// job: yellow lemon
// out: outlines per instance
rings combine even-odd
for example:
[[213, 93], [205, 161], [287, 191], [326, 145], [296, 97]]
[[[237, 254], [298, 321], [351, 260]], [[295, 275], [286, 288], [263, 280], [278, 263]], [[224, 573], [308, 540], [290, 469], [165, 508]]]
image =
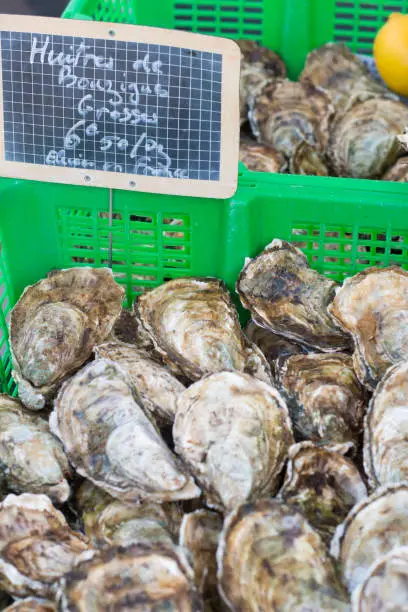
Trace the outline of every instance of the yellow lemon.
[[384, 81], [390, 89], [402, 96], [408, 96], [408, 14], [392, 13], [385, 24], [379, 31], [375, 39], [373, 52], [378, 71]]

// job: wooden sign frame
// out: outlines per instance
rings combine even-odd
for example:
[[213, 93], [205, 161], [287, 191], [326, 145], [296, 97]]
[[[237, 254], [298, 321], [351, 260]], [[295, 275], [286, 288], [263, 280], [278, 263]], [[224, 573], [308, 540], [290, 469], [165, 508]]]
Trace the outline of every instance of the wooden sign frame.
[[209, 198], [227, 198], [232, 196], [237, 190], [239, 145], [239, 79], [241, 54], [237, 44], [228, 39], [180, 31], [112, 23], [0, 14], [0, 31], [44, 34], [155, 44], [221, 54], [223, 59], [222, 65], [221, 118], [221, 138], [220, 177], [219, 181], [152, 176], [87, 169], [14, 162], [5, 160], [2, 64], [0, 60], [0, 175], [8, 177], [80, 185], [156, 193]]

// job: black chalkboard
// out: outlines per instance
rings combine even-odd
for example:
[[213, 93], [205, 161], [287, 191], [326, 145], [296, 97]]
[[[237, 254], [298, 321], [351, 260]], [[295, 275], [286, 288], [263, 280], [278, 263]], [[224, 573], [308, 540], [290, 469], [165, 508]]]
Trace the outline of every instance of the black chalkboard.
[[[83, 170], [87, 172], [99, 171], [139, 176], [161, 177], [197, 181], [220, 181], [223, 57], [221, 53], [155, 43], [123, 41], [112, 39], [20, 31], [0, 31], [4, 154], [4, 161]], [[72, 22], [73, 28], [78, 31], [77, 22]]]

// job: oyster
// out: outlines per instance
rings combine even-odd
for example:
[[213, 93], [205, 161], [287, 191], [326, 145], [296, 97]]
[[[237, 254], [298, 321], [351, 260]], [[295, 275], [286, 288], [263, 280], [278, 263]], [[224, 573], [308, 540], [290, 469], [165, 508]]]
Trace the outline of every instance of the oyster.
[[185, 389], [184, 385], [171, 374], [170, 370], [151, 359], [147, 353], [131, 345], [118, 342], [111, 342], [98, 346], [95, 351], [97, 357], [101, 357], [112, 361], [125, 371], [135, 388], [144, 409], [160, 424], [172, 424], [175, 416], [177, 398]]
[[290, 173], [303, 175], [324, 176], [329, 176], [329, 171], [322, 153], [318, 152], [315, 147], [311, 145], [308, 142], [304, 141], [298, 145], [294, 151], [290, 161]]
[[247, 261], [238, 279], [236, 288], [243, 306], [251, 312], [252, 318], [256, 324], [293, 341], [324, 351], [342, 350], [349, 347], [351, 338], [333, 322], [326, 309], [335, 296], [336, 283], [311, 269], [305, 255], [298, 249], [286, 241], [275, 239], [255, 258]]
[[174, 456], [165, 444], [152, 422], [148, 419], [137, 401], [131, 383], [123, 371], [113, 361], [99, 359], [86, 366], [64, 384], [58, 396], [55, 409], [50, 418], [51, 428], [60, 439], [71, 462], [79, 473], [114, 497], [124, 502], [177, 500], [197, 497], [200, 493], [193, 480], [184, 470], [179, 459]]
[[48, 423], [39, 417], [25, 412], [20, 402], [6, 395], [0, 394], [0, 465], [3, 476], [9, 489], [16, 492], [46, 493], [55, 503], [62, 503], [68, 500], [70, 488], [66, 479], [71, 473], [68, 461], [60, 442], [50, 431]]
[[114, 281], [111, 270], [83, 267], [54, 272], [47, 278], [26, 289], [12, 311], [10, 326], [10, 341], [14, 370], [13, 375], [19, 387], [19, 397], [27, 407], [33, 409], [42, 409], [66, 378], [85, 363], [91, 355], [94, 345], [102, 343], [108, 336], [121, 311], [125, 290]]
[[363, 421], [366, 404], [366, 393], [359, 381], [353, 368], [353, 361], [351, 356], [343, 353], [335, 353], [315, 354], [311, 353], [307, 355], [294, 355], [288, 358], [282, 367], [279, 379], [289, 398], [288, 404], [295, 430], [302, 437], [313, 440], [329, 443], [350, 441], [356, 443], [359, 435], [363, 429]]
[[365, 470], [373, 487], [404, 481], [408, 481], [408, 363], [406, 362], [390, 368], [377, 387], [365, 419], [364, 438], [364, 462]]
[[230, 296], [222, 281], [212, 278], [180, 278], [170, 281], [138, 297], [137, 309], [143, 325], [154, 341], [155, 346], [172, 371], [177, 375], [183, 375], [191, 380], [197, 380], [208, 374], [220, 371], [231, 370], [244, 371], [249, 357], [251, 369], [253, 365], [253, 347], [248, 347], [240, 326], [236, 310], [232, 303]]
[[279, 493], [279, 497], [286, 503], [295, 506], [301, 511], [312, 526], [321, 536], [328, 545], [336, 528], [345, 518], [353, 506], [367, 496], [367, 490], [358, 470], [351, 460], [344, 456], [350, 448], [350, 444], [337, 445], [323, 447], [309, 442], [303, 442], [292, 446], [289, 450], [289, 461], [285, 481], [283, 486]]
[[188, 465], [207, 495], [207, 502], [210, 507], [229, 510], [238, 503], [264, 495], [272, 494], [277, 487], [280, 473], [287, 458], [287, 451], [293, 440], [291, 426], [286, 406], [279, 393], [272, 387], [248, 375], [236, 372], [225, 372], [212, 375], [192, 385], [179, 398], [173, 432], [176, 451]]
[[268, 146], [256, 143], [252, 144], [244, 143], [241, 140], [239, 159], [250, 171], [264, 172], [281, 173], [285, 171], [288, 166], [284, 157], [280, 152], [273, 148]]
[[408, 182], [408, 156], [404, 156], [397, 160], [395, 164], [383, 175], [382, 180], [386, 181], [401, 182]]
[[56, 612], [56, 606], [52, 601], [30, 597], [25, 599], [19, 600], [5, 609], [5, 612]]
[[255, 503], [239, 506], [227, 517], [217, 552], [219, 587], [221, 595], [232, 612], [261, 612], [265, 610], [275, 610], [281, 612], [318, 612], [325, 610], [345, 612], [349, 610], [347, 599], [324, 544], [320, 538], [299, 512], [293, 508], [276, 500], [261, 500]]
[[252, 130], [258, 141], [273, 147], [285, 155], [286, 159], [291, 160], [296, 149], [300, 143], [305, 142], [314, 147], [318, 153], [323, 153], [326, 149], [329, 136], [329, 126], [333, 112], [329, 97], [323, 90], [319, 89], [308, 83], [292, 82], [287, 80], [278, 79], [266, 83], [255, 91], [249, 100], [249, 117]]
[[118, 501], [102, 491], [97, 489], [85, 481], [77, 493], [77, 504], [82, 513], [82, 519], [86, 534], [93, 545], [98, 547], [110, 545], [127, 545], [131, 543], [146, 544], [164, 544], [170, 546], [173, 540], [177, 540], [182, 517], [182, 509], [175, 503], [165, 503], [161, 505], [146, 502], [136, 505], [128, 505]]
[[370, 566], [377, 560], [397, 547], [408, 545], [408, 482], [380, 488], [369, 497], [357, 504], [351, 511], [344, 522], [336, 528], [336, 532], [331, 544], [331, 554], [341, 562], [344, 580], [350, 592], [363, 583], [369, 574]]
[[53, 598], [55, 582], [62, 575], [73, 567], [80, 555], [89, 552], [88, 540], [81, 534], [71, 530], [61, 512], [56, 510], [47, 496], [24, 493], [18, 497], [10, 493], [0, 505], [0, 586], [16, 597], [26, 597], [33, 595]]
[[333, 103], [337, 111], [344, 111], [357, 99], [364, 100], [378, 95], [398, 99], [387, 88], [373, 78], [364, 63], [343, 44], [335, 43], [328, 43], [308, 53], [305, 66], [299, 78], [303, 82], [310, 82], [314, 85], [322, 88], [329, 92]]
[[71, 572], [65, 575], [60, 581], [57, 597], [61, 611], [75, 610], [96, 611], [130, 610], [137, 612], [168, 610], [183, 612], [202, 612], [202, 603], [193, 583], [193, 573], [181, 552], [172, 548], [131, 545], [126, 547], [102, 549], [90, 559], [81, 563]]
[[286, 67], [283, 61], [278, 55], [268, 48], [259, 46], [255, 41], [245, 39], [236, 41], [241, 51], [240, 95], [240, 120], [241, 124], [245, 123], [248, 118], [248, 98], [257, 88], [267, 80], [277, 77], [286, 77]]
[[402, 612], [407, 610], [408, 602], [408, 547], [398, 547], [374, 562], [369, 571], [367, 578], [353, 594], [353, 612]]
[[187, 550], [190, 554], [194, 571], [196, 587], [203, 596], [206, 601], [212, 601], [217, 608], [217, 572], [216, 553], [219, 539], [223, 525], [222, 517], [216, 513], [203, 509], [185, 515], [181, 526], [180, 535], [180, 546]]
[[327, 153], [334, 170], [338, 176], [361, 178], [380, 178], [389, 167], [395, 163], [397, 159], [402, 153], [397, 137], [408, 122], [408, 107], [400, 101], [378, 97], [365, 100], [364, 102], [356, 101], [344, 114], [339, 114], [333, 123], [328, 144]]
[[276, 378], [283, 363], [288, 357], [294, 354], [302, 354], [308, 351], [302, 347], [302, 346], [270, 331], [269, 330], [259, 326], [251, 319], [248, 323], [245, 329], [245, 333], [249, 340], [256, 344], [264, 354], [271, 367], [273, 376]]
[[353, 359], [356, 372], [361, 382], [373, 390], [386, 371], [391, 365], [408, 360], [408, 272], [398, 267], [391, 266], [383, 269], [372, 267], [366, 269], [345, 281], [329, 308], [331, 314], [342, 328], [353, 336], [355, 347]]

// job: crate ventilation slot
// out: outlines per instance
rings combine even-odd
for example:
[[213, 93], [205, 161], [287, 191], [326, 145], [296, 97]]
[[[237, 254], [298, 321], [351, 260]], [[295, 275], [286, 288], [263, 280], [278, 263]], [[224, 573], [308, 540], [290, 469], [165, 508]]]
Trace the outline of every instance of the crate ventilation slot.
[[[112, 224], [112, 267], [116, 280], [125, 286], [129, 307], [137, 295], [144, 290], [159, 285], [166, 279], [190, 274], [192, 253], [191, 246], [191, 224], [190, 215], [184, 213], [180, 214], [155, 213], [146, 211], [135, 214], [125, 208], [123, 212], [114, 213]], [[62, 208], [58, 210], [59, 236], [64, 266], [109, 266], [109, 214], [105, 211], [91, 211], [83, 209], [75, 210]]]
[[408, 0], [395, 0], [394, 2], [386, 0], [368, 2], [340, 0], [336, 0], [335, 7], [335, 15], [333, 41], [346, 43], [354, 52], [362, 54], [371, 55], [373, 42], [377, 31], [387, 19], [390, 13], [395, 12], [408, 13]]
[[356, 227], [332, 226], [321, 224], [312, 225], [299, 223], [295, 223], [292, 229], [291, 242], [306, 254], [309, 261], [316, 270], [340, 282], [346, 277], [352, 275], [369, 266], [385, 267], [391, 265], [399, 265], [408, 270], [408, 233], [390, 229]]
[[96, 8], [92, 14], [92, 19], [98, 21], [105, 21], [119, 23], [123, 23], [136, 24], [136, 19], [132, 5], [132, 3], [127, 0], [101, 0], [96, 4]]
[[212, 2], [182, 2], [178, 1], [174, 2], [173, 21], [173, 28], [182, 30], [200, 32], [200, 33], [221, 35], [226, 37], [239, 38], [243, 37], [260, 41], [262, 37], [263, 11], [263, 0], [225, 1], [216, 0]]

